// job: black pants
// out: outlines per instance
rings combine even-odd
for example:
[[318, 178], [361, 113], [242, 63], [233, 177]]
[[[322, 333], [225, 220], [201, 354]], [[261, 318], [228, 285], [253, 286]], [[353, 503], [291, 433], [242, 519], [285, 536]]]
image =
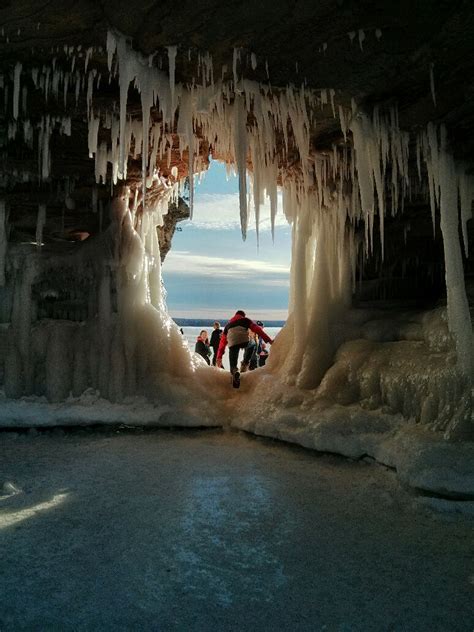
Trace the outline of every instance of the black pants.
[[212, 364], [214, 366], [216, 366], [217, 357], [218, 349], [218, 345], [217, 347], [213, 347], [213, 351]]
[[249, 343], [245, 351], [244, 356], [243, 362], [247, 365], [250, 370], [256, 369], [258, 365], [257, 358], [257, 345]]
[[229, 347], [229, 355], [230, 369], [231, 373], [237, 368], [239, 352], [242, 349], [246, 349], [249, 342], [244, 342], [239, 344]]

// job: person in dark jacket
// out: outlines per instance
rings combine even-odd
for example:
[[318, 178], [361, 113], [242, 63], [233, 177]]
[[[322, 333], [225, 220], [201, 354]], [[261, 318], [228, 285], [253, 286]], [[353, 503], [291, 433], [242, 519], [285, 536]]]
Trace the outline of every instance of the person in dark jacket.
[[246, 349], [245, 350], [243, 360], [241, 364], [240, 373], [245, 372], [248, 370], [255, 370], [258, 366], [257, 350], [257, 346], [259, 338], [253, 331], [249, 330], [249, 341]]
[[213, 326], [213, 331], [211, 335], [210, 341], [210, 345], [213, 350], [212, 365], [215, 366], [217, 361], [217, 357], [220, 341], [223, 331], [221, 328], [220, 323], [216, 321]]
[[249, 329], [260, 337], [266, 342], [272, 344], [273, 341], [260, 326], [246, 316], [244, 310], [238, 310], [226, 325], [222, 334], [218, 351], [217, 362], [217, 366], [222, 366], [222, 360], [227, 344], [229, 347], [229, 353], [230, 371], [232, 375], [232, 383], [235, 389], [240, 387], [240, 373], [237, 369], [239, 350], [247, 348], [249, 341], [248, 331]]
[[[258, 338], [257, 343], [257, 350], [258, 366], [261, 367], [265, 366], [269, 353], [265, 343], [262, 338]], [[263, 329], [265, 324], [261, 321], [257, 321], [257, 325], [258, 325]]]
[[259, 353], [258, 354], [258, 366], [261, 367], [265, 366], [269, 354], [267, 349], [266, 348], [266, 344], [262, 341]]
[[209, 343], [208, 334], [206, 330], [202, 330], [197, 338], [195, 348], [195, 352], [202, 356], [209, 366], [210, 362], [209, 357], [211, 353]]

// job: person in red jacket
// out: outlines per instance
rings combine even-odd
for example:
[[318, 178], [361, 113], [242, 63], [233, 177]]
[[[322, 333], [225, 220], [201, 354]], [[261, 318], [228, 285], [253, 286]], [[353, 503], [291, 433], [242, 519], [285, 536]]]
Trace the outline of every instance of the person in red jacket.
[[239, 352], [242, 349], [246, 349], [249, 341], [248, 331], [249, 329], [254, 332], [266, 342], [272, 344], [273, 341], [260, 326], [246, 316], [244, 311], [238, 310], [226, 325], [222, 334], [217, 355], [217, 366], [221, 366], [224, 353], [227, 345], [229, 346], [229, 355], [230, 371], [232, 375], [232, 383], [235, 388], [239, 388], [240, 384], [240, 373], [237, 369]]

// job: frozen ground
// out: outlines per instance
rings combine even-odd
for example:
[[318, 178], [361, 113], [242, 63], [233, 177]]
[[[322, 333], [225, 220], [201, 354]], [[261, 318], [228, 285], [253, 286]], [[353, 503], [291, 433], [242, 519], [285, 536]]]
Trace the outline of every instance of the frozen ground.
[[474, 624], [473, 518], [456, 512], [471, 505], [418, 497], [403, 489], [392, 472], [376, 465], [317, 454], [283, 444], [220, 431], [149, 431], [126, 433], [75, 429], [65, 434], [60, 430], [0, 435], [0, 508], [0, 547], [1, 553], [0, 630], [15, 630], [312, 630], [472, 631]]

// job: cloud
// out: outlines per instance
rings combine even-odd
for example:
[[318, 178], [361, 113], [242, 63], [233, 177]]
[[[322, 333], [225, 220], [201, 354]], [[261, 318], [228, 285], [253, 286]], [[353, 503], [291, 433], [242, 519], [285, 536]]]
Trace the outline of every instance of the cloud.
[[[196, 195], [193, 212], [193, 219], [182, 223], [183, 226], [190, 225], [196, 228], [211, 230], [225, 230], [238, 228], [240, 224], [239, 196], [237, 193], [233, 194], [217, 194], [202, 194]], [[260, 231], [268, 231], [271, 229], [270, 208], [270, 204], [267, 199], [260, 207], [260, 218], [259, 225]], [[282, 210], [282, 196], [278, 193], [278, 208], [275, 220], [275, 226], [289, 226]], [[248, 231], [255, 231], [255, 218], [253, 202], [249, 202], [249, 223]]]
[[[181, 308], [170, 308], [170, 313], [173, 318], [208, 318], [212, 321], [218, 319], [225, 323], [235, 311], [235, 304], [230, 306], [217, 308], [213, 307], [196, 306]], [[286, 320], [288, 315], [288, 309], [254, 309], [249, 316], [265, 320]]]
[[237, 279], [241, 280], [248, 279], [255, 283], [260, 278], [264, 279], [265, 283], [284, 287], [288, 286], [289, 270], [287, 265], [262, 260], [248, 259], [235, 259], [224, 257], [192, 254], [188, 251], [175, 251], [171, 250], [166, 259], [163, 268], [165, 276], [176, 274], [181, 276], [190, 275], [206, 278], [210, 277], [215, 280], [228, 280]]

